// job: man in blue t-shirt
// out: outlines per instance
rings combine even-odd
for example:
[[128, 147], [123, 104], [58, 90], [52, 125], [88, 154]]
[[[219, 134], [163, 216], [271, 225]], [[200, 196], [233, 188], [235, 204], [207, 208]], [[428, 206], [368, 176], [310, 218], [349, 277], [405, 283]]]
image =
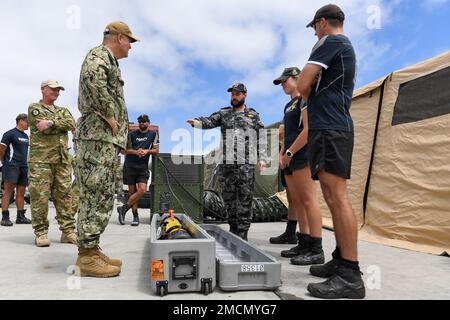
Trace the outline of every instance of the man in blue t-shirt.
[[320, 181], [324, 196], [333, 217], [337, 247], [333, 255], [334, 260], [323, 266], [315, 266], [310, 269], [312, 275], [330, 279], [322, 284], [309, 284], [308, 291], [315, 297], [330, 299], [341, 298], [363, 299], [365, 295], [365, 287], [361, 275], [358, 259], [357, 240], [358, 236], [357, 221], [347, 194], [347, 182], [351, 177], [351, 168], [354, 143], [354, 128], [350, 110], [355, 83], [356, 69], [356, 55], [350, 40], [345, 36], [343, 27], [345, 19], [345, 14], [338, 6], [330, 4], [318, 10], [313, 21], [306, 27], [313, 27], [319, 40], [313, 49], [311, 56], [298, 81], [299, 90], [305, 101], [308, 101], [309, 127], [309, 161], [314, 179]]
[[144, 195], [147, 191], [147, 184], [150, 176], [149, 165], [150, 156], [159, 153], [159, 140], [158, 133], [149, 130], [150, 124], [150, 120], [147, 115], [143, 115], [138, 118], [139, 126], [139, 130], [135, 131], [129, 133], [128, 149], [123, 152], [126, 156], [123, 173], [123, 178], [124, 184], [128, 185], [129, 189], [129, 198], [127, 203], [123, 206], [118, 208], [119, 218], [120, 225], [125, 225], [125, 216], [129, 209], [133, 208], [133, 219], [132, 226], [139, 226], [138, 202]]
[[2, 198], [2, 217], [1, 226], [9, 227], [14, 226], [10, 219], [9, 206], [12, 193], [16, 190], [16, 195], [17, 215], [16, 224], [31, 224], [31, 221], [25, 217], [26, 210], [24, 210], [24, 197], [26, 188], [28, 185], [28, 160], [29, 138], [25, 132], [29, 129], [27, 114], [20, 114], [16, 119], [16, 127], [3, 135], [0, 146], [0, 159], [3, 163], [2, 172], [2, 177], [4, 184], [4, 192]]

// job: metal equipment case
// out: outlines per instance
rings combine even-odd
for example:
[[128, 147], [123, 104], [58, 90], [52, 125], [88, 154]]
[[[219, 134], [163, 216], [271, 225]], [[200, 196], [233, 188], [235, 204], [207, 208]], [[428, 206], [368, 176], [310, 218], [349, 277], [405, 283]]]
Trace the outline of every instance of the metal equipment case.
[[275, 290], [281, 286], [281, 264], [274, 258], [266, 254], [260, 250], [252, 246], [247, 242], [215, 225], [201, 225], [200, 227], [203, 229], [216, 240], [216, 250], [217, 266], [218, 286], [225, 291]]
[[192, 239], [182, 240], [158, 240], [158, 231], [161, 222], [167, 215], [162, 217], [157, 214], [153, 216], [151, 225], [150, 258], [151, 256], [150, 266], [151, 288], [157, 295], [164, 296], [169, 293], [192, 292], [201, 292], [207, 295], [213, 291], [216, 285], [216, 240], [210, 236], [207, 232], [194, 223], [188, 216], [181, 214], [175, 215], [189, 231], [193, 237]]

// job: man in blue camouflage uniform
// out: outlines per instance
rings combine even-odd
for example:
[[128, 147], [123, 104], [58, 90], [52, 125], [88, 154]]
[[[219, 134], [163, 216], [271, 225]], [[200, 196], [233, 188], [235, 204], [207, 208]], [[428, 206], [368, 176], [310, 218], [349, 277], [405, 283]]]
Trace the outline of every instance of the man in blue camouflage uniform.
[[255, 167], [258, 162], [260, 170], [264, 170], [266, 166], [266, 139], [260, 130], [265, 129], [258, 113], [253, 109], [246, 106], [247, 89], [245, 85], [238, 83], [228, 89], [232, 99], [230, 107], [224, 108], [208, 117], [201, 117], [187, 121], [191, 126], [201, 129], [211, 129], [220, 127], [223, 139], [222, 145], [223, 153], [223, 160], [220, 166], [220, 179], [221, 188], [231, 232], [248, 241], [248, 233], [252, 220], [252, 208], [255, 179]]

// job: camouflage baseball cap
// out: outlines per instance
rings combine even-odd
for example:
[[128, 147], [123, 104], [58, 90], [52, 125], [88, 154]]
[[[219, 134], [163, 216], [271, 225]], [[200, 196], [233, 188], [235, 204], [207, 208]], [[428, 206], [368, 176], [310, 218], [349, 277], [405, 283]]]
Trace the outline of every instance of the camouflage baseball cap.
[[58, 83], [58, 81], [54, 80], [46, 80], [41, 83], [41, 88], [48, 87], [55, 89], [53, 88], [58, 88], [64, 91], [65, 91], [65, 88]]
[[237, 83], [232, 86], [232, 87], [228, 89], [229, 94], [230, 93], [234, 91], [246, 93], [248, 92], [247, 88], [244, 84], [240, 83]]
[[291, 77], [297, 77], [300, 75], [301, 71], [299, 68], [295, 67], [290, 67], [292, 68], [286, 68], [283, 72], [281, 76], [275, 80], [273, 81], [274, 85], [279, 85], [290, 78]]
[[133, 34], [129, 26], [125, 23], [121, 21], [117, 21], [110, 23], [106, 28], [103, 35], [114, 34], [120, 34], [125, 35], [129, 38], [131, 43], [141, 41], [140, 38], [134, 35]]
[[315, 15], [314, 20], [310, 22], [307, 26], [307, 28], [315, 26], [316, 22], [321, 19], [323, 18], [328, 19], [335, 19], [344, 22], [345, 20], [345, 15], [341, 8], [336, 5], [332, 4], [327, 4], [329, 5], [324, 6], [317, 11]]

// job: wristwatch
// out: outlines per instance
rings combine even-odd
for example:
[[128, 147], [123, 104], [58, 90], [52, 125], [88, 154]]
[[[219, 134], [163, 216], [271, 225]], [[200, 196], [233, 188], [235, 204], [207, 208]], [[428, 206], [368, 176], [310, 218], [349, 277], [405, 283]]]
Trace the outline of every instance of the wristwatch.
[[294, 154], [289, 150], [287, 150], [286, 155], [287, 157], [292, 158], [294, 157]]
[[50, 120], [48, 123], [48, 127], [50, 128], [54, 126], [54, 122]]

